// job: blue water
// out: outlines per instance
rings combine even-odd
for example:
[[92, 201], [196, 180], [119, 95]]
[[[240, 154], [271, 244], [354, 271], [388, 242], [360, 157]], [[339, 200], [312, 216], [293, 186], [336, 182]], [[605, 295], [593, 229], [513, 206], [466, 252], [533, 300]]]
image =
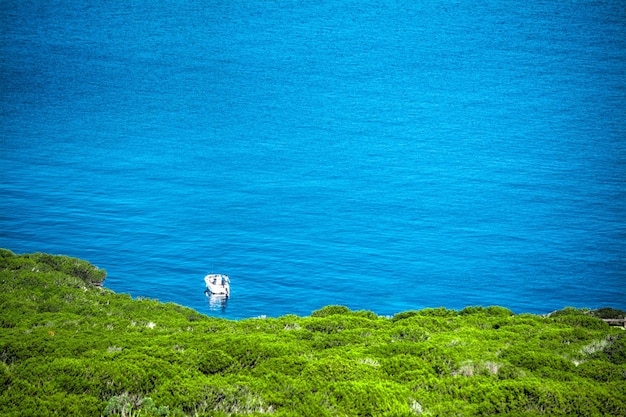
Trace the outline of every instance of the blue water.
[[[37, 251], [81, 257], [108, 271], [105, 286], [115, 291], [179, 303], [210, 315], [231, 318], [306, 314], [331, 303], [386, 314], [428, 307], [460, 308], [470, 305], [503, 305], [517, 312], [544, 313], [567, 306], [597, 308], [605, 305], [626, 309], [626, 9], [622, 0], [561, 2], [543, 1], [332, 1], [79, 2], [3, 0], [0, 5], [0, 246], [21, 253]], [[202, 277], [210, 271], [230, 274], [233, 295], [226, 301], [206, 297]]]

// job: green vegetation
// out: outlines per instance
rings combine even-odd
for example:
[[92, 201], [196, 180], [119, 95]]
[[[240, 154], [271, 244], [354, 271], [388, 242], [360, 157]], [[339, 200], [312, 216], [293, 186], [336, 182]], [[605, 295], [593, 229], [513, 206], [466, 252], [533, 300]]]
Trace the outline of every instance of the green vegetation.
[[271, 414], [277, 416], [466, 416], [499, 414], [521, 416], [555, 415], [626, 416], [626, 330], [608, 325], [593, 315], [625, 316], [619, 310], [605, 309], [593, 312], [568, 308], [545, 317], [526, 314], [516, 315], [502, 307], [472, 307], [459, 311], [438, 308], [400, 313], [391, 318], [337, 306], [326, 307], [307, 317], [287, 316], [275, 318], [234, 321], [207, 317], [187, 308], [146, 299], [137, 300], [94, 285], [104, 280], [105, 273], [82, 260], [43, 254], [20, 255], [0, 249], [0, 416], [234, 416]]

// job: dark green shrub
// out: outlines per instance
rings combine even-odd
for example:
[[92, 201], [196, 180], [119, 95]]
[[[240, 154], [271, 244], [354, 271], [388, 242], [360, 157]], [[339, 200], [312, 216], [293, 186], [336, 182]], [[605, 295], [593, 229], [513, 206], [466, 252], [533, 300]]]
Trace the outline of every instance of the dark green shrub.
[[437, 308], [428, 308], [417, 311], [417, 315], [421, 316], [434, 317], [455, 317], [459, 315], [459, 312], [455, 310], [450, 310], [443, 307]]
[[460, 311], [460, 315], [474, 315], [479, 314], [484, 315], [490, 317], [509, 317], [515, 315], [512, 311], [506, 308], [498, 306], [491, 306], [487, 307], [477, 306], [472, 306], [464, 308]]
[[99, 285], [106, 279], [106, 271], [100, 269], [86, 261], [65, 256], [58, 256], [41, 253], [30, 255], [26, 255], [24, 256], [29, 257], [41, 264], [49, 266], [49, 270], [58, 271], [81, 279], [87, 284], [92, 285], [96, 284]]
[[618, 309], [611, 308], [605, 307], [606, 308], [601, 308], [590, 312], [590, 315], [603, 319], [622, 319], [626, 317], [626, 312]]
[[423, 342], [429, 339], [430, 335], [427, 331], [415, 326], [402, 326], [394, 326], [393, 330], [390, 334], [392, 341], [402, 341], [419, 342]]
[[305, 322], [305, 328], [312, 332], [325, 333], [327, 334], [336, 333], [341, 331], [345, 329], [344, 322], [341, 317], [335, 317], [329, 318], [325, 317], [323, 318], [316, 318], [310, 319]]
[[412, 415], [409, 405], [408, 393], [399, 386], [391, 383], [370, 383], [358, 381], [346, 381], [331, 384], [330, 386], [333, 403], [336, 403], [338, 409], [351, 415], [362, 416], [407, 416]]
[[0, 259], [5, 262], [9, 259], [11, 258], [15, 258], [17, 255], [13, 252], [7, 249], [1, 248], [0, 249]]
[[577, 368], [577, 373], [581, 376], [603, 382], [616, 381], [621, 381], [626, 383], [626, 368], [603, 361], [599, 360], [591, 360], [581, 363]]
[[302, 372], [309, 362], [309, 360], [302, 356], [286, 355], [288, 356], [283, 356], [269, 359], [263, 362], [257, 369], [257, 374], [262, 375], [266, 375], [271, 373], [289, 376], [296, 378], [300, 377]]
[[200, 371], [205, 374], [216, 374], [225, 372], [237, 363], [232, 357], [221, 350], [217, 349], [218, 350], [211, 350], [203, 354], [198, 361], [197, 366]]
[[11, 338], [10, 340], [4, 341], [0, 341], [0, 359], [7, 364], [11, 364], [29, 359], [30, 358], [40, 358], [48, 353], [47, 350], [50, 350], [45, 341], [38, 338], [28, 340], [16, 338]]
[[538, 371], [540, 370], [549, 374], [556, 371], [574, 372], [575, 366], [571, 361], [554, 354], [538, 352], [528, 351], [521, 354], [509, 355], [504, 356], [509, 362], [515, 365], [531, 371]]
[[358, 317], [366, 318], [372, 320], [377, 320], [381, 318], [378, 315], [371, 311], [365, 310], [358, 310], [360, 311], [355, 311], [351, 313], [353, 316]]
[[587, 329], [600, 330], [604, 330], [608, 329], [609, 325], [600, 319], [595, 317], [584, 314], [572, 314], [570, 315], [564, 315], [552, 316], [555, 322], [567, 325], [567, 326], [582, 327]]
[[382, 360], [381, 365], [382, 370], [391, 378], [396, 381], [403, 382], [407, 382], [427, 377], [436, 375], [431, 362], [419, 357], [407, 355], [395, 355]]
[[621, 365], [626, 364], [626, 334], [621, 333], [619, 334], [613, 334], [603, 339], [595, 340], [590, 344], [584, 347], [582, 351], [589, 359], [600, 359], [614, 364]]
[[10, 385], [12, 380], [11, 375], [8, 371], [7, 366], [3, 364], [0, 364], [0, 391], [4, 390]]
[[566, 308], [552, 312], [547, 316], [551, 317], [570, 316], [582, 316], [587, 315], [589, 311], [585, 309], [579, 309], [572, 307], [566, 307]]
[[419, 314], [419, 312], [417, 311], [405, 311], [407, 312], [403, 312], [395, 314], [392, 319], [392, 322], [394, 322], [402, 320], [413, 317]]
[[608, 361], [614, 364], [621, 365], [626, 365], [626, 334], [620, 332], [620, 334], [612, 336], [608, 338], [610, 342], [609, 346], [604, 349], [604, 352]]
[[382, 344], [373, 349], [377, 356], [385, 358], [397, 355], [413, 355], [423, 357], [431, 357], [431, 355], [435, 356], [439, 354], [439, 350], [435, 349], [431, 346], [425, 346], [427, 344], [402, 341], [388, 343]]
[[319, 310], [314, 311], [311, 315], [311, 317], [326, 317], [334, 315], [345, 315], [351, 313], [351, 311], [348, 307], [336, 305], [332, 306], [326, 306]]

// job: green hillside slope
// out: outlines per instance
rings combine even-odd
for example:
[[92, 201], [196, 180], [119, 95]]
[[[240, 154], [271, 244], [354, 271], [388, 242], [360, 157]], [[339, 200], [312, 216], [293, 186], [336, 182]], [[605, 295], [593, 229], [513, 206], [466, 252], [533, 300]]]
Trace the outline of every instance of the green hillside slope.
[[[43, 254], [17, 255], [0, 249], [0, 416], [239, 416], [248, 415], [303, 416], [467, 416], [496, 414], [522, 416], [551, 415], [626, 416], [626, 331], [610, 326], [587, 311], [567, 309], [546, 317], [525, 314], [517, 315], [502, 307], [471, 307], [457, 312], [441, 308], [404, 312], [390, 318], [333, 305], [314, 312], [310, 317], [287, 317], [233, 321], [208, 317], [178, 305], [146, 299], [136, 300], [95, 285], [103, 281], [106, 273], [79, 259]], [[623, 312], [608, 309], [600, 313], [623, 317]]]

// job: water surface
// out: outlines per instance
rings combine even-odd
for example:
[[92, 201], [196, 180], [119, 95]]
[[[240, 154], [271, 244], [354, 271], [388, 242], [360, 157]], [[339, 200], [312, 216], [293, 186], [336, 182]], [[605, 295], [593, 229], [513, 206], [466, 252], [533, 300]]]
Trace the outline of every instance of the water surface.
[[[109, 272], [105, 285], [115, 291], [175, 302], [208, 314], [231, 318], [304, 314], [334, 303], [387, 315], [410, 309], [499, 304], [518, 312], [544, 313], [567, 306], [626, 308], [626, 12], [622, 2], [424, 2], [194, 2], [123, 3], [2, 1], [0, 8], [0, 245], [19, 253], [39, 251], [83, 257]], [[225, 303], [205, 297], [202, 277], [210, 271], [230, 274], [233, 296]]]

